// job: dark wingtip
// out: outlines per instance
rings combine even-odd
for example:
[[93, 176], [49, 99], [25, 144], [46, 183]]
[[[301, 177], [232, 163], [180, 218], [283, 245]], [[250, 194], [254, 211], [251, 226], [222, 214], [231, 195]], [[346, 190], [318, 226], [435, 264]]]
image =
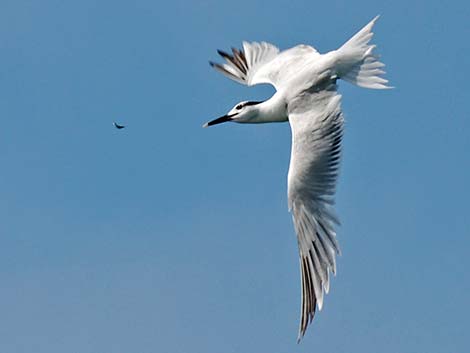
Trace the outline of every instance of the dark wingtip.
[[217, 52], [220, 56], [224, 57], [228, 57], [230, 55], [228, 54], [222, 50], [218, 49], [217, 48]]
[[209, 60], [209, 64], [212, 68], [213, 67], [216, 65], [214, 62], [210, 61]]

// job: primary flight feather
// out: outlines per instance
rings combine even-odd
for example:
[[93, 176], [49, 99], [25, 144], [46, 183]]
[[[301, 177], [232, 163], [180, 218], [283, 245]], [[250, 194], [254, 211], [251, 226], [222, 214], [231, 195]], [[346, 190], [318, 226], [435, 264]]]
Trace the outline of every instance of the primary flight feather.
[[336, 183], [338, 175], [344, 121], [340, 103], [341, 97], [337, 92], [337, 80], [342, 79], [361, 87], [376, 89], [388, 89], [387, 80], [382, 77], [384, 64], [380, 62], [374, 51], [375, 46], [369, 43], [373, 35], [372, 28], [379, 17], [376, 17], [342, 46], [338, 49], [324, 54], [307, 45], [299, 45], [284, 51], [269, 43], [243, 42], [243, 50], [233, 49], [231, 54], [218, 50], [226, 62], [221, 64], [209, 62], [215, 69], [235, 81], [249, 86], [264, 83], [272, 84], [277, 92], [268, 100], [261, 102], [244, 101], [239, 103], [224, 116], [206, 123], [204, 127], [215, 125], [224, 122], [250, 123], [289, 122], [292, 130], [292, 147], [288, 178], [288, 206], [291, 213], [298, 242], [301, 274], [302, 294], [298, 342], [302, 338], [317, 309], [321, 310], [324, 296], [329, 290], [330, 273], [336, 274], [336, 255], [340, 253], [335, 228], [339, 223], [333, 208]]

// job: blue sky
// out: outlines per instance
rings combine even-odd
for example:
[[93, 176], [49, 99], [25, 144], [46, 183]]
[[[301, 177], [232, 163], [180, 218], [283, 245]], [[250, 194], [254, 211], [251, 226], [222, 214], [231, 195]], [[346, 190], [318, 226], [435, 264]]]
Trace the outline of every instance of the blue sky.
[[[169, 1], [43, 1], [3, 0], [0, 5], [0, 215], [0, 313], [0, 351], [9, 353], [118, 352], [362, 352], [463, 352], [468, 349], [470, 240], [469, 187], [470, 116], [468, 106], [469, 2], [415, 1], [271, 1]], [[376, 26], [374, 40], [387, 66], [387, 76], [396, 90], [375, 92], [340, 83], [346, 124], [343, 161], [337, 195], [337, 209], [342, 222], [338, 235], [343, 254], [324, 306], [300, 345], [295, 344], [300, 306], [300, 281], [296, 240], [287, 207], [286, 180], [290, 149], [289, 124], [245, 126], [230, 124], [203, 130], [201, 124], [224, 113], [238, 101], [268, 98], [273, 92], [273, 87], [242, 87], [211, 70], [207, 61], [217, 59], [216, 50], [239, 46], [242, 40], [266, 40], [284, 48], [307, 42], [323, 52], [337, 48], [378, 13], [382, 15]], [[118, 131], [112, 125], [115, 120], [128, 128]]]

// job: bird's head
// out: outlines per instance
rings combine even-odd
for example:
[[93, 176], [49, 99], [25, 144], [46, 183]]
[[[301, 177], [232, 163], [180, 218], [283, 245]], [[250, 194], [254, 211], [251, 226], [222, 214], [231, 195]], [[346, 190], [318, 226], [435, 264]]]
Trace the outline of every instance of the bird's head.
[[229, 121], [240, 123], [246, 123], [253, 122], [258, 115], [259, 111], [259, 104], [263, 102], [260, 101], [242, 101], [236, 105], [225, 115], [221, 117], [208, 122], [202, 126], [207, 127]]

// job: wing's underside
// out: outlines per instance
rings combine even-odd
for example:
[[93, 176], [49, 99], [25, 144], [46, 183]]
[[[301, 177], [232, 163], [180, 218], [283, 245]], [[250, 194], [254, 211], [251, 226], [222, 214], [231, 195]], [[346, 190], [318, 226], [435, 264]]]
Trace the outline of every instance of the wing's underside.
[[227, 62], [222, 64], [211, 62], [210, 63], [215, 69], [231, 79], [246, 85], [253, 85], [261, 83], [273, 83], [266, 77], [256, 77], [257, 71], [264, 65], [278, 55], [280, 49], [269, 43], [263, 42], [259, 43], [255, 42], [250, 43], [246, 42], [243, 42], [243, 51], [232, 47], [232, 55], [220, 50], [218, 52]]
[[311, 65], [313, 60], [317, 59], [320, 55], [313, 47], [306, 45], [298, 45], [287, 50], [280, 52], [278, 48], [271, 44], [264, 42], [259, 43], [253, 42], [251, 43], [243, 42], [243, 50], [232, 48], [231, 54], [218, 50], [218, 53], [224, 58], [226, 62], [221, 64], [210, 62], [211, 66], [229, 78], [235, 81], [248, 86], [264, 83], [272, 84], [277, 89], [285, 89], [291, 79], [298, 74], [299, 69]]
[[329, 291], [329, 279], [330, 271], [336, 273], [336, 256], [340, 251], [336, 238], [335, 225], [339, 223], [333, 211], [335, 187], [339, 169], [341, 141], [343, 130], [343, 118], [340, 107], [340, 96], [336, 92], [336, 85], [330, 81], [323, 90], [313, 89], [309, 92], [305, 92], [289, 103], [289, 120], [292, 130], [292, 148], [288, 179], [288, 192], [289, 208], [292, 212], [294, 225], [298, 240], [302, 286], [302, 295], [301, 314], [298, 341], [302, 338], [308, 326], [315, 314], [317, 306], [321, 310], [323, 303], [323, 295]]

